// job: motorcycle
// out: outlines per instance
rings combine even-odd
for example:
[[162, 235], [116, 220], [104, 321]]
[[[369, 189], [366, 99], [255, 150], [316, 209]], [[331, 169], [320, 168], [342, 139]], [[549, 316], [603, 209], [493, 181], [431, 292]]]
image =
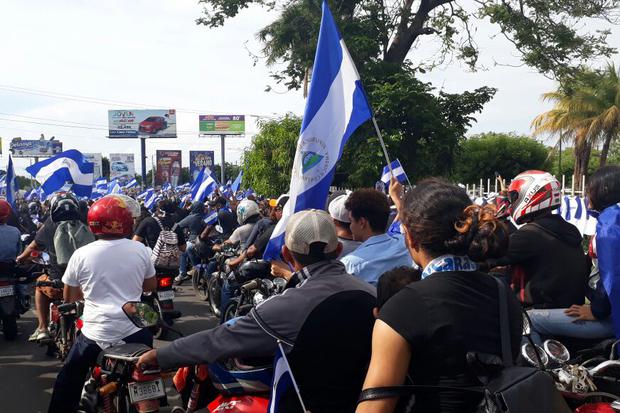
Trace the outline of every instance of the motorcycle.
[[[121, 345], [109, 347], [101, 352], [94, 367], [85, 383], [80, 403], [79, 413], [111, 413], [158, 412], [160, 407], [168, 404], [162, 375], [159, 369], [142, 370], [135, 365], [140, 356], [152, 348], [140, 343], [127, 343]], [[139, 328], [153, 328], [160, 322], [159, 313], [146, 303], [142, 302], [128, 302], [123, 305], [123, 310], [129, 319]]]
[[18, 284], [25, 284], [29, 282], [27, 277], [18, 276], [18, 274], [14, 264], [0, 263], [0, 322], [2, 325], [2, 329], [5, 340], [11, 341], [15, 339], [18, 333], [17, 324], [17, 320], [22, 312], [20, 304], [18, 301], [17, 290]]
[[544, 340], [542, 347], [534, 344], [529, 335], [530, 323], [526, 316], [524, 320], [524, 336], [528, 341], [521, 346], [521, 356], [525, 363], [543, 370], [552, 376], [557, 388], [562, 394], [568, 405], [577, 413], [601, 413], [617, 411], [613, 409], [620, 409], [620, 360], [616, 360], [616, 349], [620, 340], [613, 343], [608, 358], [600, 355], [583, 361], [581, 355], [572, 358], [567, 347], [557, 340], [553, 339]]
[[238, 247], [234, 246], [224, 247], [222, 251], [215, 254], [214, 259], [217, 265], [216, 270], [209, 278], [207, 282], [207, 290], [209, 305], [212, 312], [215, 316], [220, 317], [221, 313], [221, 292], [224, 282], [233, 272], [226, 264], [227, 260], [239, 255]]
[[245, 283], [239, 288], [236, 296], [232, 298], [224, 311], [224, 321], [226, 321], [248, 314], [252, 308], [257, 306], [273, 295], [279, 294], [283, 292], [286, 286], [287, 281], [279, 277], [272, 280], [258, 278]]
[[156, 269], [157, 285], [157, 291], [154, 293], [144, 293], [142, 299], [154, 308], [160, 316], [161, 322], [151, 328], [154, 338], [159, 339], [164, 339], [167, 335], [168, 331], [171, 331], [171, 327], [175, 319], [181, 317], [181, 312], [174, 309], [174, 296], [175, 294], [173, 286], [175, 272], [158, 269]]

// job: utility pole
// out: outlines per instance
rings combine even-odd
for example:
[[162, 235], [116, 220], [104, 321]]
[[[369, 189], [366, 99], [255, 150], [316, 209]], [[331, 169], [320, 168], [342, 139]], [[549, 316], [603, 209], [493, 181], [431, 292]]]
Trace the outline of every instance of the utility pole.
[[220, 134], [221, 142], [221, 185], [225, 185], [226, 182], [225, 177], [225, 139], [226, 135], [222, 134], [221, 136]]

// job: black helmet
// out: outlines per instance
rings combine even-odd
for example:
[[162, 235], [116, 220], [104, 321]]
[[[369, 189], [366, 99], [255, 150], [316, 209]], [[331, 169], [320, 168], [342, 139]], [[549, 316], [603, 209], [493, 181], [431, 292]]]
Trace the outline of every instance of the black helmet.
[[55, 194], [51, 201], [50, 208], [50, 214], [52, 222], [58, 222], [72, 220], [77, 220], [80, 218], [79, 211], [79, 204], [77, 198], [72, 194], [68, 192], [60, 192]]
[[242, 264], [239, 270], [239, 278], [236, 280], [240, 282], [245, 282], [257, 278], [266, 278], [270, 276], [271, 270], [271, 265], [268, 261], [260, 260], [252, 260], [246, 262]]

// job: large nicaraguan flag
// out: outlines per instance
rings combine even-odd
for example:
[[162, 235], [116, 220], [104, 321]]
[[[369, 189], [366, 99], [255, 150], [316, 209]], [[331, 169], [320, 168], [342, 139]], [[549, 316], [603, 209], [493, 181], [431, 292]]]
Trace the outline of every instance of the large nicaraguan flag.
[[192, 189], [192, 202], [203, 202], [206, 197], [214, 191], [217, 187], [217, 182], [213, 178], [210, 172], [210, 170], [203, 167], [196, 180]]
[[25, 169], [41, 184], [46, 197], [68, 185], [73, 193], [79, 197], [90, 197], [92, 192], [94, 164], [86, 160], [82, 153], [75, 149], [71, 149], [60, 153], [50, 158], [34, 164]]
[[6, 197], [7, 201], [15, 208], [15, 202], [17, 197], [17, 193], [19, 188], [17, 182], [12, 159], [10, 154], [8, 160], [7, 172], [5, 176], [6, 192]]
[[357, 70], [337, 27], [326, 2], [323, 2], [323, 12], [310, 88], [293, 166], [290, 187], [290, 198], [284, 207], [282, 219], [278, 223], [265, 252], [264, 258], [269, 260], [278, 258], [284, 241], [284, 233], [289, 216], [299, 211], [312, 208], [324, 209], [336, 164], [348, 139], [355, 130], [373, 115], [365, 95]]

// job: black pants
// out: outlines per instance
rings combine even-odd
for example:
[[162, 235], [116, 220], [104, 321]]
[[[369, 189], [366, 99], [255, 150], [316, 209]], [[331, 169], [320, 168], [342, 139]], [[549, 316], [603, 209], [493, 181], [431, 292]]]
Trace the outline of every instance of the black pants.
[[[54, 386], [52, 397], [48, 411], [48, 413], [60, 413], [75, 412], [79, 404], [82, 389], [86, 379], [89, 369], [95, 365], [98, 355], [103, 350], [93, 341], [80, 334], [76, 339], [69, 353], [62, 369], [57, 376]], [[152, 347], [153, 338], [151, 333], [148, 329], [143, 329], [123, 339], [127, 343], [141, 343]]]

